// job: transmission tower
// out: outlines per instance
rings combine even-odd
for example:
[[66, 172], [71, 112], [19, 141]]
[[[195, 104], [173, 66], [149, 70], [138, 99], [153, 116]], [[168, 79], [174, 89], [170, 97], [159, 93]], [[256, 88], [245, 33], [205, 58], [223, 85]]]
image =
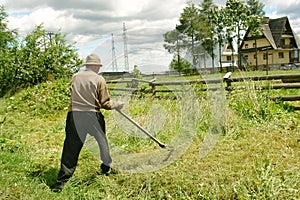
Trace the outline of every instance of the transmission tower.
[[113, 72], [117, 72], [118, 71], [117, 62], [115, 49], [114, 40], [113, 33], [111, 34], [112, 40], [112, 70]]
[[124, 67], [125, 71], [127, 71], [128, 73], [129, 69], [128, 57], [127, 42], [127, 37], [126, 32], [127, 30], [125, 26], [125, 23], [123, 23], [123, 34], [124, 50], [124, 62], [125, 60]]

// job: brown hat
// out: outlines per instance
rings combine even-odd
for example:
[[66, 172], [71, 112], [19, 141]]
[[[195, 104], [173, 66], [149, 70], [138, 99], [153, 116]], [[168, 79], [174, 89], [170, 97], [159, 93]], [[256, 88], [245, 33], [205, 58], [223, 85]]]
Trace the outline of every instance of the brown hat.
[[102, 66], [101, 61], [101, 60], [98, 55], [94, 54], [91, 54], [86, 57], [86, 62], [84, 64], [85, 66], [90, 65], [96, 65], [101, 67]]

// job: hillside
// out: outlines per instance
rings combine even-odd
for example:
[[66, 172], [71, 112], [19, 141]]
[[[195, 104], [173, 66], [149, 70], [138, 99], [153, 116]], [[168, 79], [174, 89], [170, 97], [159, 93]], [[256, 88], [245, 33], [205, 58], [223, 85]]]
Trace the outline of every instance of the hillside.
[[[19, 92], [13, 96], [0, 99], [0, 163], [0, 199], [189, 199], [300, 199], [300, 167], [299, 163], [300, 153], [300, 113], [291, 110], [285, 105], [265, 100], [265, 94], [254, 91], [239, 92], [226, 95], [225, 110], [212, 106], [213, 94], [203, 93], [196, 94], [183, 103], [176, 100], [144, 98], [134, 98], [129, 100], [124, 112], [129, 113], [134, 119], [153, 133], [163, 142], [174, 147], [172, 151], [161, 149], [152, 141], [139, 132], [114, 111], [104, 111], [107, 125], [107, 132], [113, 155], [114, 166], [119, 173], [108, 176], [98, 175], [100, 163], [93, 142], [89, 140], [80, 155], [78, 166], [74, 176], [61, 193], [52, 193], [48, 186], [54, 183], [59, 168], [60, 160], [64, 137], [65, 120], [69, 98], [68, 79], [38, 85]], [[222, 113], [218, 117], [213, 113]]]

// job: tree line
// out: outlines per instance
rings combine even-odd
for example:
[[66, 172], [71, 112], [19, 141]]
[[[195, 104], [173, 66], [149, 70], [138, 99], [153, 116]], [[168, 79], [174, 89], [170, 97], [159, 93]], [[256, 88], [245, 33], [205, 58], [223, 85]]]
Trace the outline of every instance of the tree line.
[[[265, 22], [264, 4], [257, 0], [247, 0], [246, 2], [242, 0], [227, 0], [224, 7], [219, 7], [211, 0], [204, 0], [198, 5], [196, 5], [190, 1], [188, 1], [179, 18], [179, 22], [173, 30], [167, 32], [163, 35], [164, 39], [164, 48], [175, 55], [169, 67], [180, 72], [189, 73], [193, 70], [195, 70], [200, 57], [200, 53], [205, 54], [210, 56], [212, 61], [212, 69], [214, 72], [214, 62], [216, 58], [215, 49], [218, 49], [220, 70], [221, 72], [223, 71], [221, 59], [222, 47], [227, 43], [234, 53], [234, 46], [237, 46], [238, 60], [238, 67], [242, 68], [241, 59], [240, 46], [244, 32], [251, 29], [251, 34], [258, 37], [260, 30], [260, 25]], [[189, 63], [182, 55], [187, 51], [192, 59]]]
[[12, 94], [20, 89], [27, 88], [46, 81], [71, 76], [76, 71], [77, 71], [82, 62], [73, 44], [68, 44], [65, 35], [59, 32], [56, 33], [48, 32], [44, 29], [43, 24], [36, 26], [35, 29], [24, 37], [20, 37], [16, 29], [12, 30], [8, 28], [7, 14], [4, 7], [0, 5], [0, 84], [0, 98], [7, 94]]

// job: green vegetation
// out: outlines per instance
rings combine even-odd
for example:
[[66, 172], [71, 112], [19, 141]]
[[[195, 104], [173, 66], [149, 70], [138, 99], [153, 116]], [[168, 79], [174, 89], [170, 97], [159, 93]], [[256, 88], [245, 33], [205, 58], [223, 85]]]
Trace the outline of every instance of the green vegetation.
[[[62, 79], [57, 81], [43, 83], [19, 92], [13, 96], [0, 99], [0, 172], [0, 199], [299, 199], [300, 177], [299, 163], [300, 151], [300, 138], [299, 129], [300, 113], [290, 109], [284, 104], [278, 104], [268, 100], [268, 95], [273, 91], [261, 91], [253, 90], [253, 82], [247, 82], [243, 83], [248, 90], [234, 92], [226, 95], [227, 100], [224, 118], [224, 130], [215, 146], [207, 156], [200, 158], [200, 151], [211, 128], [219, 122], [212, 114], [212, 105], [214, 92], [197, 92], [193, 104], [199, 102], [199, 116], [182, 125], [187, 126], [191, 123], [197, 125], [196, 134], [190, 146], [183, 155], [159, 170], [146, 173], [138, 173], [123, 171], [110, 176], [98, 175], [100, 162], [86, 146], [81, 153], [78, 166], [74, 176], [61, 193], [52, 193], [48, 187], [54, 182], [58, 172], [64, 137], [64, 128], [69, 96], [68, 79]], [[155, 136], [167, 144], [172, 143], [172, 138], [176, 136], [181, 125], [179, 100], [158, 99], [147, 97], [130, 99], [128, 103], [130, 107], [126, 111], [139, 123], [153, 132], [158, 127], [152, 127], [160, 122], [163, 118], [151, 119], [151, 110], [157, 113], [163, 112], [165, 116], [165, 121], [163, 126]], [[135, 137], [122, 132], [114, 111], [104, 111], [107, 123], [107, 130], [110, 143], [132, 153], [140, 152], [145, 153], [156, 151], [160, 148], [151, 140], [143, 138], [139, 135]], [[113, 163], [118, 167], [129, 163]], [[129, 132], [131, 126], [126, 124]], [[153, 110], [152, 105], [158, 105]]]
[[[190, 57], [190, 63], [193, 69], [199, 64], [201, 59], [205, 59], [203, 55], [209, 55], [211, 59], [212, 70], [215, 70], [214, 62], [217, 56], [214, 50], [218, 47], [220, 71], [223, 71], [221, 62], [222, 48], [227, 44], [229, 44], [234, 53], [234, 46], [237, 46], [238, 60], [239, 69], [245, 69], [242, 65], [242, 60], [240, 46], [243, 39], [243, 32], [250, 30], [254, 36], [257, 36], [259, 32], [260, 26], [264, 21], [265, 14], [263, 10], [264, 4], [257, 0], [249, 0], [245, 1], [237, 0], [226, 0], [226, 5], [223, 7], [218, 7], [213, 0], [204, 0], [198, 5], [197, 5], [191, 1], [187, 1], [187, 4], [180, 15], [179, 22], [173, 30], [167, 32], [163, 35], [164, 39], [164, 48], [170, 53], [174, 53], [174, 58], [169, 67], [181, 72], [186, 65], [182, 66], [181, 62], [185, 56]], [[235, 40], [237, 44], [233, 44]]]
[[69, 77], [77, 70], [82, 62], [79, 58], [79, 56], [73, 45], [67, 43], [66, 36], [59, 32], [56, 33], [48, 32], [44, 29], [43, 24], [36, 26], [34, 30], [23, 38], [18, 36], [17, 30], [10, 30], [7, 25], [7, 14], [1, 4], [0, 6], [0, 73], [0, 97], [14, 93], [21, 89], [33, 86], [51, 80]]
[[[83, 148], [75, 174], [61, 193], [52, 193], [49, 188], [55, 181], [59, 169], [60, 159], [64, 139], [65, 119], [67, 113], [69, 100], [69, 77], [77, 69], [81, 62], [73, 46], [67, 44], [64, 36], [59, 33], [47, 33], [41, 24], [20, 41], [15, 30], [8, 30], [4, 8], [0, 5], [0, 98], [0, 199], [144, 199], [300, 199], [300, 178], [299, 161], [300, 153], [300, 113], [292, 110], [288, 103], [269, 101], [270, 95], [299, 94], [299, 90], [255, 90], [255, 83], [248, 81], [236, 84], [244, 89], [230, 92], [220, 91], [201, 91], [198, 85], [193, 85], [191, 90], [185, 86], [172, 88], [186, 90], [177, 94], [177, 100], [166, 98], [157, 99], [149, 95], [115, 97], [121, 100], [127, 99], [126, 112], [163, 142], [174, 146], [173, 150], [168, 151], [160, 150], [156, 144], [141, 133], [114, 111], [103, 111], [107, 122], [107, 132], [114, 160], [114, 165], [120, 172], [109, 176], [99, 175], [100, 160], [95, 156], [93, 143], [89, 143]], [[225, 12], [217, 10], [210, 0], [204, 0], [201, 9], [190, 3], [184, 10], [180, 18], [181, 23], [173, 32], [165, 33], [166, 49], [175, 55], [172, 65], [175, 69], [188, 73], [191, 67], [180, 57], [182, 47], [191, 42], [193, 55], [197, 49], [196, 42], [205, 39], [205, 50], [214, 59], [211, 46], [220, 45], [227, 40], [226, 35], [214, 35], [223, 32], [221, 27], [202, 26], [212, 23], [227, 22]], [[250, 11], [239, 1], [228, 0], [225, 9], [242, 6], [244, 12], [261, 15], [262, 6], [257, 0], [247, 1]], [[142, 162], [148, 158], [154, 158], [143, 165], [155, 166], [141, 173]], [[156, 81], [178, 80], [178, 77], [158, 77]], [[255, 26], [255, 18], [246, 17], [252, 20], [244, 26]], [[191, 80], [200, 79], [198, 75], [183, 78]], [[215, 78], [217, 74], [202, 76], [206, 79]], [[140, 74], [136, 67], [135, 77], [140, 79]], [[209, 28], [199, 31], [193, 26]], [[146, 89], [147, 83], [143, 83], [141, 91]], [[213, 12], [217, 18], [209, 18]], [[117, 86], [127, 88], [124, 83]], [[248, 75], [253, 72], [242, 72]], [[267, 73], [283, 73], [271, 71]], [[241, 75], [235, 72], [233, 76]], [[263, 84], [269, 84], [266, 80]]]

